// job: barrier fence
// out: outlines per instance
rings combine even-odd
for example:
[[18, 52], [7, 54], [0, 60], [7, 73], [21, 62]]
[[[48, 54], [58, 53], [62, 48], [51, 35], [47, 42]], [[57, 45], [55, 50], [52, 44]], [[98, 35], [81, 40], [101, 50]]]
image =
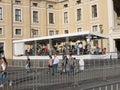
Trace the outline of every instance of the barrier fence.
[[[98, 86], [96, 86], [96, 81], [100, 83], [103, 81], [104, 81], [108, 83], [109, 82], [110, 84], [111, 78], [118, 77], [120, 76], [120, 61], [118, 60], [85, 60], [85, 64], [84, 68], [86, 68], [82, 71], [78, 70], [76, 73], [76, 71], [69, 73], [68, 71], [66, 72], [61, 73], [60, 65], [58, 71], [53, 77], [52, 72], [47, 72], [49, 71], [47, 67], [47, 60], [44, 62], [44, 63], [44, 67], [42, 66], [41, 67], [43, 68], [35, 68], [35, 66], [33, 65], [40, 66], [38, 65], [43, 65], [43, 63], [41, 64], [41, 63], [37, 61], [32, 64], [32, 68], [31, 68], [30, 72], [26, 72], [26, 71], [24, 68], [23, 60], [19, 62], [20, 67], [16, 69], [15, 64], [16, 66], [16, 62], [9, 62], [9, 65], [7, 73], [7, 78], [5, 82], [4, 87], [0, 87], [0, 90], [59, 90], [68, 87], [73, 87], [78, 86], [79, 88], [79, 90], [101, 90], [102, 85]], [[118, 89], [102, 89], [105, 90], [116, 90]], [[14, 66], [12, 67], [9, 69], [12, 64]], [[89, 87], [89, 86], [93, 86], [94, 87]], [[88, 82], [89, 84], [89, 85], [87, 84]], [[120, 79], [116, 79], [119, 80], [120, 80]], [[120, 87], [115, 87], [118, 88]], [[109, 84], [108, 87], [109, 88]], [[95, 89], [96, 88], [98, 89]]]
[[[100, 67], [114, 65], [119, 65], [120, 63], [120, 59], [95, 59], [89, 60], [85, 59], [84, 61], [86, 69], [87, 68], [95, 68], [93, 67], [97, 68], [95, 67]], [[48, 60], [32, 60], [30, 61], [31, 63], [31, 67], [34, 68], [47, 68], [48, 66]], [[8, 60], [8, 66], [11, 67], [25, 67], [26, 61], [27, 60]], [[77, 60], [77, 65], [79, 61], [80, 60]], [[59, 66], [62, 66], [60, 64], [62, 63], [60, 63]]]

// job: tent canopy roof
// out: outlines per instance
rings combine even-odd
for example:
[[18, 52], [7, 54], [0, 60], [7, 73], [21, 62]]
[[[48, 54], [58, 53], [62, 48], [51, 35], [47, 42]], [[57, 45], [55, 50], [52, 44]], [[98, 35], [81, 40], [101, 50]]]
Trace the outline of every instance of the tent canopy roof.
[[60, 42], [65, 41], [67, 36], [68, 38], [69, 36], [69, 40], [86, 40], [84, 39], [90, 36], [91, 39], [96, 39], [94, 38], [101, 39], [106, 39], [109, 37], [106, 35], [102, 34], [89, 31], [82, 31], [84, 32], [80, 32], [72, 33], [64, 34], [49, 36], [42, 37], [32, 38], [18, 40], [14, 40], [13, 43], [18, 43], [25, 42], [23, 43], [27, 42], [31, 42], [35, 41], [42, 42], [49, 42], [50, 39], [53, 40]]

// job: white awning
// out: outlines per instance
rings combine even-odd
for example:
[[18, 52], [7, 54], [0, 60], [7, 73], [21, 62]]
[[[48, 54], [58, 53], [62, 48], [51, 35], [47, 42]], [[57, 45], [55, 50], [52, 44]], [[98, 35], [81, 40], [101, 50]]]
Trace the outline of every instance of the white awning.
[[81, 40], [89, 35], [92, 37], [96, 37], [95, 36], [99, 39], [106, 39], [109, 37], [106, 35], [102, 34], [88, 31], [85, 31], [81, 32], [71, 33], [65, 34], [55, 35], [51, 36], [39, 37], [35, 38], [31, 38], [19, 40], [14, 40], [13, 43], [27, 42], [36, 41], [48, 41], [50, 39], [57, 40], [61, 40], [62, 41], [67, 37], [69, 37], [69, 39], [80, 38], [81, 38]]

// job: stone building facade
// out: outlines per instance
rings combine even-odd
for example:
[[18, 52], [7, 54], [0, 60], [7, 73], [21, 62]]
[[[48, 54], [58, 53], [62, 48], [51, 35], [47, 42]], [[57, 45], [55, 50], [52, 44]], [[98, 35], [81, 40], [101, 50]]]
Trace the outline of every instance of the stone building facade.
[[52, 35], [69, 33], [76, 32], [80, 32], [90, 30], [94, 32], [99, 33], [105, 34], [110, 36], [109, 42], [105, 41], [107, 43], [102, 44], [100, 40], [99, 42], [101, 43], [100, 46], [101, 48], [106, 47], [107, 51], [114, 52], [118, 50], [119, 48], [117, 45], [119, 45], [119, 41], [120, 42], [118, 38], [120, 38], [119, 31], [119, 14], [118, 16], [119, 10], [119, 6], [114, 5], [120, 1], [116, 2], [118, 0], [0, 0], [0, 52], [4, 51], [5, 55], [8, 59], [12, 59], [13, 53], [13, 45], [12, 41], [15, 40], [23, 39], [28, 38], [32, 38], [46, 36]]

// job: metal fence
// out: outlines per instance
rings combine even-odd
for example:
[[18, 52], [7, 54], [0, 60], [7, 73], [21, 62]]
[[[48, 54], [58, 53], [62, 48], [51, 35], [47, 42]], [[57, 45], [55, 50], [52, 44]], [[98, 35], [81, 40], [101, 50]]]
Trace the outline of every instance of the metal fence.
[[[44, 59], [40, 60], [34, 60], [36, 59], [30, 61], [31, 63], [31, 67], [34, 68], [46, 68], [48, 64], [48, 60], [42, 60]], [[24, 67], [26, 63], [26, 60], [8, 60], [8, 66], [11, 67]]]
[[[69, 73], [68, 72], [60, 74], [60, 68], [59, 71], [53, 76], [51, 72], [47, 72], [49, 71], [47, 67], [47, 60], [46, 62], [46, 66], [41, 68], [33, 68], [35, 67], [34, 65], [43, 65], [43, 62], [42, 64], [34, 61], [34, 63], [32, 67], [31, 71], [27, 73], [25, 69], [23, 64], [23, 68], [21, 63], [24, 63], [21, 60], [19, 64], [22, 66], [18, 68], [17, 67], [17, 70], [15, 66], [10, 69], [9, 70], [11, 61], [10, 63], [9, 61], [9, 65], [7, 73], [7, 79], [5, 83], [4, 87], [1, 87], [0, 90], [63, 90], [63, 88], [69, 87], [68, 90], [72, 87], [76, 87], [75, 86], [79, 87], [79, 90], [102, 90], [102, 88], [103, 86], [96, 83], [97, 82], [102, 83], [107, 81], [107, 83], [113, 82], [114, 79], [111, 79], [117, 77], [119, 78], [120, 74], [120, 60], [85, 60], [85, 67], [84, 71], [75, 72]], [[117, 90], [117, 89], [104, 89], [107, 90]], [[12, 65], [16, 64], [16, 62], [12, 63]], [[118, 89], [118, 90], [120, 90], [119, 86]], [[118, 79], [116, 80], [120, 80], [120, 79]], [[109, 88], [109, 84], [108, 87]], [[97, 86], [98, 85], [100, 86]]]
[[98, 85], [90, 87], [86, 89], [83, 90], [120, 90], [120, 81], [116, 81], [118, 82], [115, 82], [104, 84], [98, 86]]
[[[85, 68], [93, 68], [107, 66], [115, 65], [119, 65], [120, 63], [120, 59], [95, 59], [89, 60], [91, 59], [87, 60], [88, 59], [84, 60], [85, 66]], [[47, 68], [48, 66], [48, 60], [31, 60], [31, 67], [34, 68]], [[25, 67], [26, 61], [27, 60], [7, 60], [9, 61], [8, 64], [9, 67]], [[79, 61], [77, 59], [77, 65]], [[59, 66], [62, 66], [60, 64], [62, 63], [60, 63]]]

